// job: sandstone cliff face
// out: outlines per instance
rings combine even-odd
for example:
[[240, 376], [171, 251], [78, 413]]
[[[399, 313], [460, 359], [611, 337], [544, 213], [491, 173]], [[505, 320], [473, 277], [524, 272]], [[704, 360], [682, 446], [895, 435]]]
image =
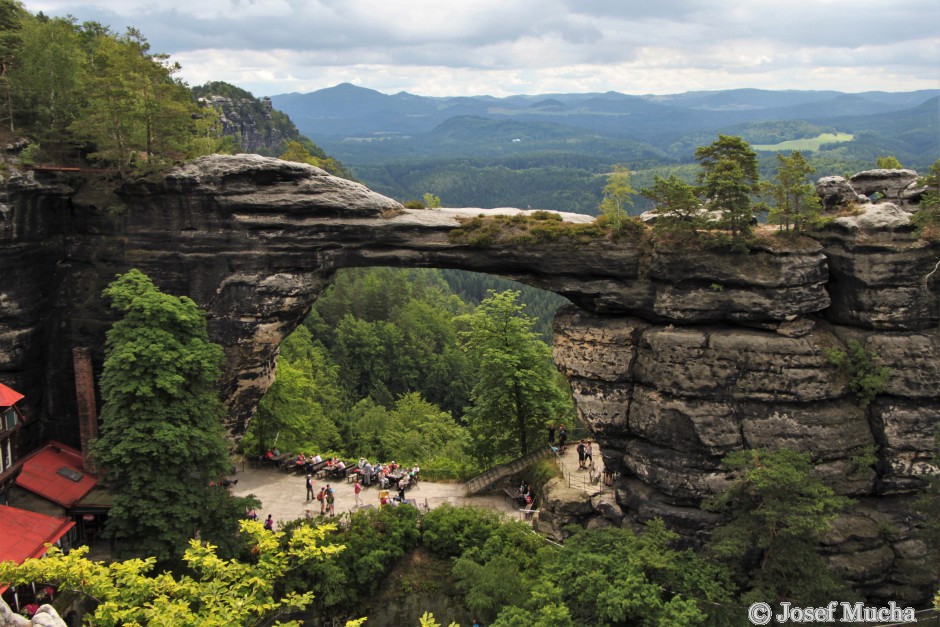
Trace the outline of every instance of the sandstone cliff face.
[[[940, 245], [916, 241], [905, 221], [886, 206], [906, 207], [903, 190], [884, 203], [871, 203], [834, 224], [816, 244], [769, 243], [745, 256], [657, 247], [642, 239], [617, 245], [552, 242], [479, 248], [457, 244], [447, 236], [463, 218], [485, 212], [478, 209], [404, 210], [398, 203], [312, 167], [249, 155], [206, 157], [159, 177], [127, 183], [112, 195], [13, 173], [0, 188], [0, 368], [4, 381], [28, 395], [47, 432], [69, 442], [77, 438], [69, 353], [73, 346], [91, 346], [100, 369], [104, 334], [113, 317], [99, 294], [115, 275], [135, 266], [150, 275], [163, 291], [188, 295], [207, 310], [210, 336], [224, 347], [228, 361], [221, 385], [230, 431], [240, 434], [272, 379], [277, 345], [300, 322], [337, 268], [373, 265], [459, 268], [501, 275], [563, 294], [577, 304], [556, 319], [555, 359], [574, 387], [579, 412], [597, 435], [606, 465], [620, 473], [615, 499], [596, 506], [608, 520], [628, 522], [658, 515], [696, 537], [715, 520], [695, 507], [728, 480], [720, 466], [721, 455], [741, 447], [789, 447], [813, 452], [818, 473], [841, 492], [862, 498], [855, 527], [881, 529], [890, 521], [900, 530], [889, 539], [865, 533], [866, 561], [854, 562], [844, 556], [858, 544], [853, 531], [835, 535], [827, 546], [865, 590], [877, 595], [908, 586], [902, 571], [918, 558], [904, 513], [924, 474], [938, 472], [930, 463], [932, 429], [940, 417], [939, 282], [925, 278], [940, 258]], [[892, 372], [887, 390], [866, 409], [858, 408], [842, 375], [827, 361], [825, 349], [844, 346], [849, 339], [859, 340]], [[879, 460], [875, 468], [857, 466], [853, 459], [873, 446]], [[861, 193], [836, 181], [840, 196], [861, 203]]]
[[[685, 326], [663, 325], [648, 317], [607, 317], [570, 307], [555, 318], [555, 361], [572, 383], [579, 412], [599, 438], [606, 466], [620, 473], [616, 501], [632, 521], [659, 515], [692, 538], [715, 522], [713, 516], [696, 508], [702, 499], [722, 489], [729, 479], [720, 466], [721, 455], [740, 448], [785, 447], [812, 453], [817, 474], [840, 493], [859, 499], [859, 506], [845, 515], [824, 542], [832, 564], [872, 598], [921, 598], [925, 581], [915, 568], [937, 560], [913, 534], [909, 506], [913, 494], [924, 486], [924, 477], [939, 473], [934, 463], [934, 431], [940, 421], [940, 335], [938, 331], [938, 282], [927, 277], [940, 261], [938, 244], [916, 240], [909, 231], [910, 206], [899, 197], [914, 184], [915, 176], [871, 172], [839, 183], [823, 180], [820, 192], [834, 211], [845, 212], [847, 203], [855, 204], [853, 215], [837, 219], [819, 239], [828, 279], [823, 288], [832, 301], [810, 317], [761, 330], [726, 324], [716, 326], [706, 315]], [[886, 390], [867, 407], [860, 407], [850, 391], [847, 378], [827, 359], [827, 349], [844, 348], [849, 340], [859, 341], [878, 363], [891, 369]], [[877, 464], [859, 466], [860, 455], [874, 450]], [[755, 275], [751, 262], [740, 260], [741, 275]], [[866, 196], [877, 191], [888, 198], [871, 204]], [[866, 182], [860, 190], [853, 189], [856, 179]]]

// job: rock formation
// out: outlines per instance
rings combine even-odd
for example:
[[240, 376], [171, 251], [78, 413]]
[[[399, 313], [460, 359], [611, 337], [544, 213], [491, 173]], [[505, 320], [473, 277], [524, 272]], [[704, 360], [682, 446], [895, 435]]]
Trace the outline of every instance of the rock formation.
[[[0, 367], [6, 383], [25, 393], [49, 434], [70, 442], [77, 438], [70, 355], [73, 346], [90, 346], [100, 369], [104, 333], [113, 318], [100, 293], [116, 274], [137, 266], [167, 293], [187, 294], [208, 311], [209, 335], [226, 349], [227, 362], [221, 387], [231, 432], [240, 434], [271, 379], [278, 344], [301, 321], [338, 268], [370, 265], [457, 268], [501, 275], [560, 293], [576, 304], [556, 318], [555, 359], [574, 387], [579, 413], [595, 432], [607, 466], [619, 472], [615, 503], [595, 504], [608, 520], [636, 520], [658, 515], [695, 537], [715, 521], [696, 506], [728, 480], [720, 465], [721, 455], [742, 447], [789, 447], [813, 452], [817, 472], [840, 492], [858, 497], [862, 504], [826, 542], [833, 561], [872, 597], [910, 598], [923, 590], [909, 577], [910, 565], [920, 558], [906, 513], [912, 494], [922, 487], [924, 475], [938, 472], [931, 464], [932, 430], [940, 417], [940, 280], [926, 278], [940, 259], [940, 244], [914, 238], [909, 223], [910, 184], [883, 183], [884, 202], [865, 202], [877, 183], [855, 190], [853, 181], [826, 181], [819, 190], [839, 218], [815, 241], [789, 242], [770, 238], [746, 256], [710, 250], [677, 250], [637, 237], [617, 244], [552, 241], [477, 247], [448, 237], [464, 218], [501, 211], [473, 209], [410, 210], [363, 187], [306, 165], [241, 155], [206, 157], [157, 177], [131, 181], [110, 192], [85, 181], [45, 180], [11, 169], [0, 190]], [[827, 360], [827, 349], [842, 347], [854, 338], [892, 372], [886, 389], [866, 408], [858, 407], [844, 375]], [[879, 459], [873, 468], [855, 462], [872, 449]], [[586, 216], [566, 215], [568, 221], [590, 220]]]

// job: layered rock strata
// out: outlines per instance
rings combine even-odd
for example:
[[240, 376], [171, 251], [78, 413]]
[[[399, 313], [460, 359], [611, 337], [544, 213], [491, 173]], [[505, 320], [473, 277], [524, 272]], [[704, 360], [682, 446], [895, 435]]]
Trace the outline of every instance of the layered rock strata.
[[[410, 210], [363, 187], [302, 164], [243, 155], [206, 157], [156, 177], [129, 182], [111, 192], [83, 180], [42, 179], [11, 167], [0, 188], [0, 376], [30, 399], [32, 416], [44, 416], [44, 433], [73, 443], [78, 436], [70, 353], [74, 346], [89, 346], [100, 370], [104, 333], [114, 318], [100, 294], [115, 275], [137, 266], [165, 292], [188, 295], [207, 310], [210, 336], [224, 347], [227, 361], [221, 387], [231, 433], [241, 433], [272, 378], [278, 343], [301, 321], [337, 269], [361, 265], [458, 268], [500, 275], [563, 294], [579, 307], [564, 311], [556, 321], [555, 359], [573, 385], [579, 412], [597, 435], [606, 465], [620, 473], [614, 499], [595, 504], [608, 520], [637, 520], [658, 514], [695, 537], [715, 521], [695, 506], [726, 483], [720, 456], [742, 447], [789, 447], [813, 452], [818, 473], [843, 493], [862, 498], [859, 529], [898, 527], [889, 539], [849, 530], [829, 539], [834, 558], [870, 594], [917, 586], [904, 579], [904, 566], [916, 561], [916, 541], [903, 515], [925, 474], [936, 472], [930, 461], [932, 429], [940, 416], [939, 273], [929, 274], [940, 258], [940, 244], [917, 240], [909, 227], [910, 184], [885, 203], [872, 203], [849, 182], [830, 182], [842, 200], [826, 202], [842, 214], [818, 241], [788, 242], [771, 238], [747, 255], [663, 247], [642, 236], [616, 243], [557, 240], [525, 244], [510, 242], [483, 247], [459, 243], [449, 235], [466, 217], [520, 211], [467, 209]], [[887, 389], [864, 410], [855, 403], [844, 376], [827, 360], [826, 349], [844, 346], [856, 338], [891, 372]], [[873, 448], [879, 458], [875, 467], [861, 467], [854, 461]], [[861, 541], [868, 553], [859, 564], [846, 557]], [[587, 216], [565, 215], [567, 221], [589, 221]]]

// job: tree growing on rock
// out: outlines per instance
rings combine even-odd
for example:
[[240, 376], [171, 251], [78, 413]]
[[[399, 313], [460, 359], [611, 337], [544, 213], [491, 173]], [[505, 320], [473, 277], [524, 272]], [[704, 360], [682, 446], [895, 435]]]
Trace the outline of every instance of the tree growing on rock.
[[166, 560], [179, 556], [197, 530], [215, 532], [217, 542], [233, 536], [239, 507], [223, 488], [209, 485], [228, 472], [228, 448], [221, 421], [223, 407], [212, 384], [218, 379], [223, 356], [221, 347], [208, 341], [205, 315], [190, 298], [164, 294], [140, 271], [133, 269], [117, 278], [103, 291], [121, 317], [107, 333], [106, 357], [100, 385], [104, 401], [101, 414], [101, 435], [94, 445], [94, 456], [115, 499], [106, 529], [126, 552]]
[[694, 187], [679, 179], [674, 173], [666, 179], [656, 175], [652, 187], [642, 189], [640, 193], [654, 203], [655, 207], [653, 211], [657, 217], [654, 226], [654, 230], [657, 234], [684, 235], [695, 236], [699, 229], [703, 228], [705, 221], [702, 216], [700, 201], [696, 195]]
[[823, 222], [821, 204], [814, 186], [807, 177], [815, 171], [799, 151], [793, 151], [789, 157], [777, 153], [778, 172], [772, 183], [766, 185], [766, 190], [773, 200], [773, 207], [768, 213], [768, 222], [780, 225], [785, 233], [797, 235], [821, 226]]
[[618, 233], [623, 227], [625, 221], [629, 215], [625, 207], [634, 205], [632, 197], [635, 193], [630, 181], [630, 169], [625, 165], [618, 164], [613, 166], [612, 172], [608, 174], [607, 183], [602, 191], [604, 195], [599, 207], [602, 214], [605, 218], [613, 233]]
[[756, 154], [746, 141], [736, 136], [727, 136], [719, 134], [718, 139], [710, 145], [697, 148], [694, 156], [703, 168], [699, 176], [701, 192], [708, 208], [720, 212], [721, 216], [716, 226], [730, 231], [733, 243], [737, 245], [752, 232], [752, 223], [754, 219], [754, 211], [751, 195], [758, 191], [759, 175]]
[[817, 542], [821, 534], [829, 530], [838, 513], [849, 505], [850, 500], [837, 495], [812, 474], [810, 454], [783, 449], [778, 451], [750, 450], [734, 452], [724, 458], [724, 464], [737, 474], [730, 488], [705, 502], [704, 508], [727, 514], [730, 520], [714, 532], [710, 548], [719, 559], [731, 567], [743, 594], [742, 602], [787, 600], [798, 604], [823, 605], [832, 599], [849, 599], [852, 593], [830, 570], [817, 552]]

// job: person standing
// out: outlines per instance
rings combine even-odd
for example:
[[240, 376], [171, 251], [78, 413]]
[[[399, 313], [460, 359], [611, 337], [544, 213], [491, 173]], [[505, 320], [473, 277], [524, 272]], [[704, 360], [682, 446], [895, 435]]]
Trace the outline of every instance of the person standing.
[[592, 446], [590, 441], [586, 440], [584, 442], [584, 447], [585, 467], [593, 468], [592, 450]]
[[548, 428], [548, 444], [553, 445], [555, 441], [555, 433], [556, 427], [554, 424], [550, 424]]
[[578, 442], [576, 449], [578, 455], [579, 469], [585, 468], [585, 447], [583, 439]]
[[332, 490], [327, 492], [326, 501], [330, 517], [335, 517], [335, 498], [334, 494]]
[[308, 502], [314, 499], [314, 483], [313, 479], [312, 474], [308, 474], [306, 478], [306, 501]]
[[354, 490], [355, 502], [358, 507], [362, 505], [360, 494], [362, 487], [358, 479], [354, 482]]
[[326, 489], [322, 487], [316, 497], [320, 504], [321, 509], [319, 514], [322, 515], [325, 513], [325, 505], [326, 507], [325, 499]]
[[264, 529], [274, 532], [274, 524], [273, 515], [269, 514], [264, 523]]

